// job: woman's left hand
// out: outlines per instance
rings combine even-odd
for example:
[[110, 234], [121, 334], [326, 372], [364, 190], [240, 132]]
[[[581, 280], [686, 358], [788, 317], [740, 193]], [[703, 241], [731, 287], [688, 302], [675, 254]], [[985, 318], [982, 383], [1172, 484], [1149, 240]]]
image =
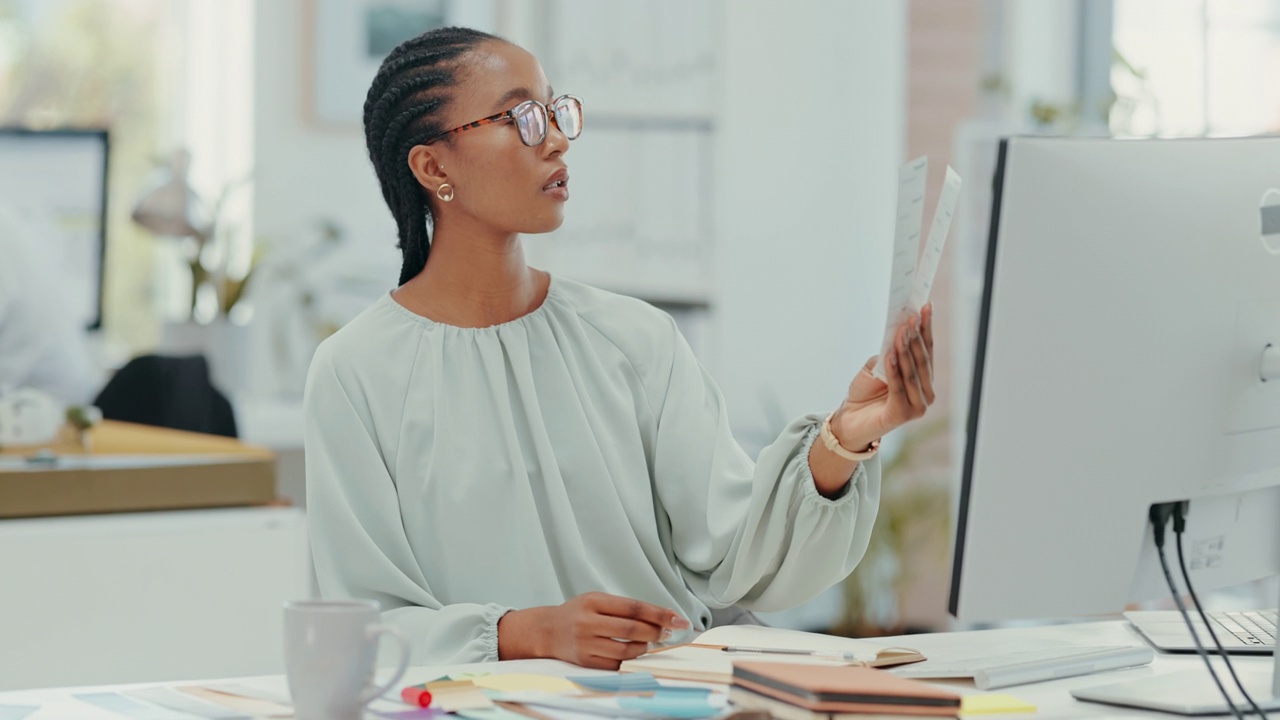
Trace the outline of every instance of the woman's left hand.
[[853, 451], [860, 451], [892, 430], [912, 420], [922, 417], [935, 399], [932, 366], [933, 339], [932, 328], [932, 303], [924, 305], [920, 316], [913, 315], [897, 329], [884, 368], [886, 380], [882, 381], [871, 374], [878, 358], [872, 357], [851, 383], [848, 395], [831, 420], [832, 430], [841, 445]]

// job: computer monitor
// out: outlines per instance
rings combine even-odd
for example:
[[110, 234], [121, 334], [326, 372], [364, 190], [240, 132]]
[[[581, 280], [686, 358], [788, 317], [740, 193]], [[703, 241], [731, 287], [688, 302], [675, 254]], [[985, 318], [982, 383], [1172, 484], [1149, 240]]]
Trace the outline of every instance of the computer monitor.
[[35, 130], [0, 128], [0, 203], [14, 213], [33, 236], [42, 240], [53, 264], [65, 270], [67, 300], [87, 329], [95, 330], [101, 327], [103, 270], [106, 237], [108, 134], [105, 130]]
[[1185, 543], [1194, 587], [1207, 590], [1280, 574], [1280, 378], [1262, 379], [1264, 360], [1280, 347], [1280, 244], [1271, 232], [1269, 201], [1280, 189], [1280, 136], [1230, 139], [1127, 140], [1018, 137], [1000, 143], [957, 519], [950, 610], [958, 619], [975, 621], [1067, 617], [1120, 612], [1128, 602], [1170, 596], [1154, 548], [1147, 512], [1153, 503], [1190, 500]]

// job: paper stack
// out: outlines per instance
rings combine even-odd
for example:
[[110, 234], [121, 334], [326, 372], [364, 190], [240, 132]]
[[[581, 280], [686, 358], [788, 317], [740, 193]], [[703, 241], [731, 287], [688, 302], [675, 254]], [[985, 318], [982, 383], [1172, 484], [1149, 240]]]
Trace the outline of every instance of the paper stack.
[[712, 629], [699, 636], [690, 644], [655, 651], [621, 664], [621, 672], [644, 672], [667, 679], [724, 684], [730, 684], [734, 661], [753, 660], [846, 666], [890, 667], [922, 661], [926, 658], [916, 650], [882, 645], [870, 641], [769, 627], [745, 625], [730, 625]]

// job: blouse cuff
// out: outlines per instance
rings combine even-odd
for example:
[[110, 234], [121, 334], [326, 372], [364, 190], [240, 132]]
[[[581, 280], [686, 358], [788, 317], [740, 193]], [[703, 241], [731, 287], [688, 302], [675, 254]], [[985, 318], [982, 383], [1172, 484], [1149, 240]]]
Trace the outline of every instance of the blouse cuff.
[[481, 638], [485, 653], [484, 662], [499, 662], [498, 623], [504, 615], [515, 609], [495, 604], [485, 605], [485, 610], [483, 615], [484, 623]]
[[803, 490], [803, 497], [805, 502], [815, 502], [821, 507], [838, 507], [848, 504], [856, 494], [853, 490], [854, 486], [866, 475], [865, 462], [858, 463], [849, 481], [844, 485], [836, 496], [828, 498], [819, 493], [808, 462], [808, 458], [813, 444], [819, 436], [821, 426], [820, 422], [811, 427], [806, 433], [802, 441], [800, 449], [801, 466], [799, 476], [799, 480]]

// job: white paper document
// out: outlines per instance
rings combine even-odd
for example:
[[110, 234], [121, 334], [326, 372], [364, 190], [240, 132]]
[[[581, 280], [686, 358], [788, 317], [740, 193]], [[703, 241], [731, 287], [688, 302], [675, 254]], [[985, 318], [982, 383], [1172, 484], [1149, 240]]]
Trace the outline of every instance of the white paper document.
[[949, 166], [926, 242], [922, 249], [920, 243], [928, 162], [924, 156], [902, 165], [899, 174], [894, 250], [888, 308], [879, 359], [872, 374], [884, 380], [884, 363], [892, 347], [897, 328], [910, 314], [919, 312], [928, 301], [957, 203], [962, 182], [960, 176]]
[[[759, 660], [826, 665], [847, 665], [873, 662], [887, 649], [885, 645], [869, 641], [769, 627], [742, 625], [728, 625], [709, 630], [697, 637], [693, 644], [657, 651], [622, 663], [620, 672], [647, 672], [659, 678], [727, 684], [731, 679], [734, 660]], [[802, 649], [815, 654], [776, 654], [768, 651], [752, 652], [764, 649]], [[724, 646], [735, 647], [739, 652], [725, 652]]]

